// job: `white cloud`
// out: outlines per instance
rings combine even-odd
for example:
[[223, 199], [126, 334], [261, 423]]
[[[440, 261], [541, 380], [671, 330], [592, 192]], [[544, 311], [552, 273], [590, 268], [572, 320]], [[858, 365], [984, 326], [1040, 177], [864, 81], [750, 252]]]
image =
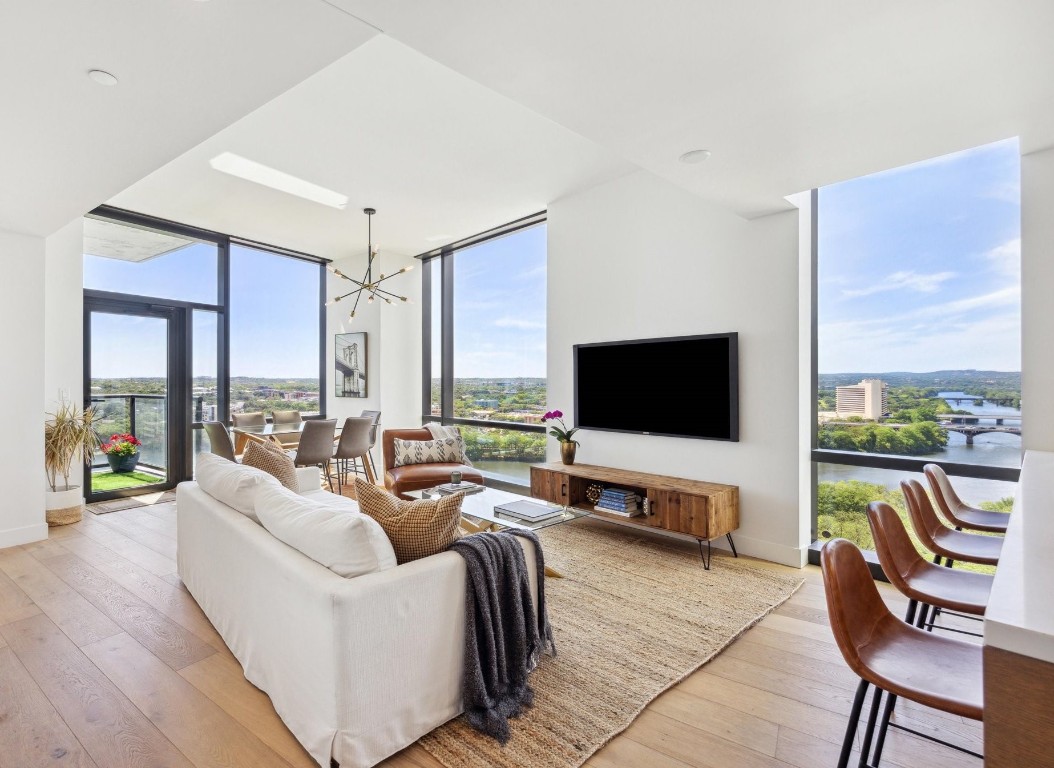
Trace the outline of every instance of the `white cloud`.
[[953, 272], [943, 272], [928, 274], [919, 274], [913, 271], [900, 271], [890, 275], [882, 281], [860, 289], [844, 289], [841, 294], [845, 298], [853, 298], [900, 290], [908, 290], [923, 293], [933, 293], [940, 289], [942, 284], [957, 274]]
[[1014, 238], [988, 251], [985, 256], [995, 271], [1014, 278], [1020, 279], [1021, 249], [1021, 238]]

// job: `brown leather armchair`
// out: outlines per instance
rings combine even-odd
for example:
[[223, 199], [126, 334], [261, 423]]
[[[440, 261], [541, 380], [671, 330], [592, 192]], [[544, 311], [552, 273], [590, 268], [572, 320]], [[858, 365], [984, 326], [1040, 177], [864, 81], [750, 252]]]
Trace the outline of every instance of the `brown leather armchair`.
[[397, 437], [402, 440], [427, 441], [433, 439], [429, 430], [421, 428], [384, 430], [382, 437], [383, 456], [385, 471], [385, 485], [388, 490], [401, 498], [408, 499], [405, 492], [426, 489], [450, 481], [450, 476], [453, 471], [461, 471], [463, 480], [483, 484], [483, 477], [479, 470], [467, 465], [458, 463], [435, 463], [394, 466], [394, 441]]

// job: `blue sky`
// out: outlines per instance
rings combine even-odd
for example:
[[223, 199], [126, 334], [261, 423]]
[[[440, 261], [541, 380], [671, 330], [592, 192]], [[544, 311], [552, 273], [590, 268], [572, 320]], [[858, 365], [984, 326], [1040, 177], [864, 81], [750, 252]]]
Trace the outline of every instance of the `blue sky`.
[[1017, 140], [1009, 140], [822, 188], [819, 193], [818, 292], [818, 368], [821, 373], [911, 371], [967, 368], [1020, 371], [1020, 160]]
[[[234, 245], [231, 250], [231, 375], [276, 378], [318, 378], [318, 331], [319, 267], [314, 264]], [[216, 247], [199, 243], [139, 264], [87, 255], [84, 261], [85, 287], [203, 303], [216, 303]], [[99, 333], [93, 333], [93, 377], [164, 376], [164, 349], [159, 347], [157, 321], [146, 318], [107, 317], [97, 319]], [[195, 345], [194, 360], [195, 375], [216, 375], [215, 325], [211, 317], [199, 316], [194, 319], [199, 330], [209, 329]]]
[[542, 224], [458, 252], [455, 257], [455, 344], [454, 374], [456, 378], [546, 377], [546, 225]]

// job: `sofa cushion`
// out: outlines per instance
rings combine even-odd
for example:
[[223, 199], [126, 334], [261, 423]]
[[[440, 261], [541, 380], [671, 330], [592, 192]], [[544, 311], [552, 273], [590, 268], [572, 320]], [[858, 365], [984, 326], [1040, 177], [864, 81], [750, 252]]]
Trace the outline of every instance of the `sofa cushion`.
[[247, 466], [255, 467], [273, 476], [284, 486], [294, 492], [299, 491], [299, 484], [296, 474], [296, 468], [292, 458], [278, 446], [270, 442], [254, 441], [249, 442], [243, 455], [242, 463]]
[[256, 500], [256, 512], [263, 526], [275, 537], [341, 576], [349, 578], [381, 570], [381, 563], [375, 547], [377, 523], [364, 514], [348, 509], [337, 509], [309, 498], [302, 497], [276, 484], [259, 489]]
[[465, 493], [457, 493], [437, 499], [406, 501], [400, 499], [383, 489], [356, 477], [355, 482], [356, 495], [361, 511], [372, 517], [381, 525], [392, 545], [399, 565], [444, 551], [446, 547], [461, 536], [459, 525], [461, 517], [460, 509]]
[[255, 495], [259, 487], [266, 485], [279, 486], [278, 481], [271, 475], [257, 468], [241, 465], [209, 452], [197, 455], [195, 478], [202, 490], [215, 499], [259, 523], [254, 508]]
[[442, 463], [463, 463], [464, 450], [462, 439], [458, 436], [424, 441], [394, 439], [394, 467], [423, 464]]
[[346, 512], [363, 516], [368, 522], [368, 533], [378, 560], [378, 570], [395, 567], [398, 563], [393, 547], [387, 535], [381, 525], [373, 518], [363, 513], [358, 503], [354, 500], [322, 490], [308, 496], [314, 501], [339, 512]]

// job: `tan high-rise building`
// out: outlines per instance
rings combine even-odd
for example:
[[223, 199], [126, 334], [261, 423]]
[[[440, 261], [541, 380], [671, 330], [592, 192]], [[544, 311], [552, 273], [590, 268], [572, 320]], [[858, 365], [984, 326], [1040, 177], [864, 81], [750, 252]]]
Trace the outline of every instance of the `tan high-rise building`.
[[862, 416], [866, 419], [877, 420], [888, 413], [888, 387], [881, 379], [865, 379], [856, 385], [836, 387], [836, 411], [838, 416]]

